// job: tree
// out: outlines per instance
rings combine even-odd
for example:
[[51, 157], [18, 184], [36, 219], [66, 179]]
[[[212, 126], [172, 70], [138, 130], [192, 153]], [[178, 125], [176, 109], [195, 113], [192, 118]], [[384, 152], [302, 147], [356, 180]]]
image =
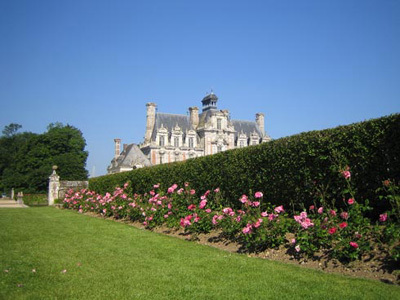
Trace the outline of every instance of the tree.
[[46, 192], [48, 184], [48, 178], [51, 173], [53, 164], [58, 166], [58, 172], [61, 180], [84, 180], [88, 178], [88, 173], [85, 167], [88, 154], [85, 150], [86, 142], [80, 130], [72, 126], [59, 123], [53, 123], [48, 126], [48, 131], [42, 134], [22, 133], [6, 135], [0, 138], [0, 188], [7, 190], [13, 187], [21, 189], [25, 192]]
[[16, 134], [18, 130], [22, 128], [22, 126], [20, 124], [12, 123], [6, 126], [5, 127], [2, 132], [4, 136], [9, 137], [10, 137]]

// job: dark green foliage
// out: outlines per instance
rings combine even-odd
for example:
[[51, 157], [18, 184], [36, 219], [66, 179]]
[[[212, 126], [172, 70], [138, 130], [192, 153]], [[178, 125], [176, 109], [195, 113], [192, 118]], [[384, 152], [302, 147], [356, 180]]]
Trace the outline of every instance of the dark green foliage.
[[13, 188], [26, 192], [24, 193], [46, 192], [48, 187], [48, 178], [51, 174], [53, 165], [57, 165], [61, 180], [83, 180], [87, 178], [87, 171], [85, 168], [88, 153], [84, 150], [86, 143], [80, 130], [70, 125], [65, 126], [60, 123], [48, 125], [48, 131], [42, 134], [36, 134], [27, 132], [8, 135], [5, 135], [0, 138], [0, 191], [8, 191]]
[[241, 204], [237, 201], [243, 192], [262, 191], [265, 199], [273, 204], [298, 209], [311, 204], [316, 197], [329, 202], [342, 203], [343, 185], [338, 173], [349, 165], [358, 202], [362, 203], [368, 198], [372, 207], [377, 208], [376, 213], [382, 212], [386, 205], [380, 202], [376, 192], [384, 180], [391, 179], [396, 181], [400, 180], [400, 114], [390, 116], [326, 130], [309, 132], [280, 139], [256, 146], [232, 150], [210, 156], [193, 159], [183, 162], [167, 164], [136, 170], [129, 172], [90, 179], [90, 188], [100, 193], [111, 191], [117, 186], [121, 186], [127, 181], [133, 182], [133, 192], [146, 193], [154, 183], [160, 183], [164, 189], [176, 182], [181, 187], [184, 182], [190, 182], [191, 186], [202, 193], [208, 189], [220, 187], [223, 198], [231, 203], [223, 203], [235, 207]]

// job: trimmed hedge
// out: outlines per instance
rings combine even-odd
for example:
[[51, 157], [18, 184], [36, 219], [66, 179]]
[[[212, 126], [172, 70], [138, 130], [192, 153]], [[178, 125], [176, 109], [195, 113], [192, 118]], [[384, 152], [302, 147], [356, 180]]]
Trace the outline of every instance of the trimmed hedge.
[[259, 145], [240, 149], [231, 150], [213, 155], [170, 164], [166, 164], [110, 175], [90, 179], [89, 184], [91, 189], [99, 193], [109, 192], [129, 181], [133, 184], [133, 192], [144, 193], [152, 189], [152, 184], [161, 183], [162, 188], [167, 188], [176, 182], [180, 186], [190, 181], [191, 187], [201, 192], [219, 187], [228, 206], [237, 207], [240, 196], [244, 193], [256, 191], [263, 191], [265, 200], [274, 204], [288, 206], [298, 209], [311, 204], [322, 195], [329, 201], [336, 201], [336, 205], [341, 201], [344, 187], [340, 172], [347, 164], [350, 168], [352, 181], [357, 192], [357, 201], [362, 202], [369, 198], [370, 205], [377, 209], [374, 213], [380, 213], [388, 204], [378, 200], [378, 190], [382, 185], [382, 181], [389, 179], [399, 183], [400, 173], [400, 114], [394, 114], [386, 117], [320, 131], [313, 131], [283, 138]]

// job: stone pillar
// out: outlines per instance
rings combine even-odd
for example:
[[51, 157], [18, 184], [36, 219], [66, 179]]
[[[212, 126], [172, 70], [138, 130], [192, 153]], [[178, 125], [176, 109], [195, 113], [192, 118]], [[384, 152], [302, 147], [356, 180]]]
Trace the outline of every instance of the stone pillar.
[[146, 105], [147, 109], [146, 120], [146, 125], [145, 140], [144, 142], [145, 144], [150, 143], [151, 137], [154, 128], [155, 122], [156, 103], [147, 103]]
[[198, 110], [200, 110], [196, 107], [189, 107], [190, 117], [190, 124], [192, 125], [193, 129], [197, 129], [199, 122], [199, 117]]
[[49, 182], [48, 201], [48, 205], [54, 205], [54, 200], [57, 199], [58, 199], [58, 195], [60, 186], [60, 180], [59, 182], [60, 177], [58, 176], [56, 172], [57, 166], [53, 166], [53, 172], [49, 178]]
[[22, 192], [18, 192], [17, 197], [17, 203], [19, 204], [23, 204], [23, 192], [21, 191]]
[[261, 132], [263, 138], [265, 135], [265, 125], [264, 114], [262, 113], [257, 113], [256, 116], [256, 121], [257, 125], [259, 128]]

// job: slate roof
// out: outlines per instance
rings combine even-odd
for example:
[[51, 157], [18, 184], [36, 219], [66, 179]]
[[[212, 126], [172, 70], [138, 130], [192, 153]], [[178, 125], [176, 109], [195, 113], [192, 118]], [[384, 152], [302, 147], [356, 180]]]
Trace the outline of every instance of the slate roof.
[[120, 155], [117, 159], [117, 162], [118, 166], [123, 167], [132, 167], [135, 165], [139, 164], [145, 166], [151, 166], [151, 163], [136, 144], [128, 144], [126, 148]]
[[155, 141], [156, 139], [156, 135], [157, 129], [161, 128], [161, 125], [168, 130], [169, 134], [171, 133], [176, 126], [177, 125], [179, 126], [185, 136], [186, 131], [192, 129], [190, 122], [189, 116], [176, 114], [160, 113], [156, 113], [155, 118], [155, 123], [152, 135], [152, 140]]
[[235, 120], [231, 120], [232, 123], [236, 132], [235, 133], [235, 141], [242, 132], [249, 137], [250, 137], [251, 133], [255, 132], [254, 131], [261, 137], [265, 136], [265, 133], [262, 133], [257, 125], [257, 123], [253, 121]]

